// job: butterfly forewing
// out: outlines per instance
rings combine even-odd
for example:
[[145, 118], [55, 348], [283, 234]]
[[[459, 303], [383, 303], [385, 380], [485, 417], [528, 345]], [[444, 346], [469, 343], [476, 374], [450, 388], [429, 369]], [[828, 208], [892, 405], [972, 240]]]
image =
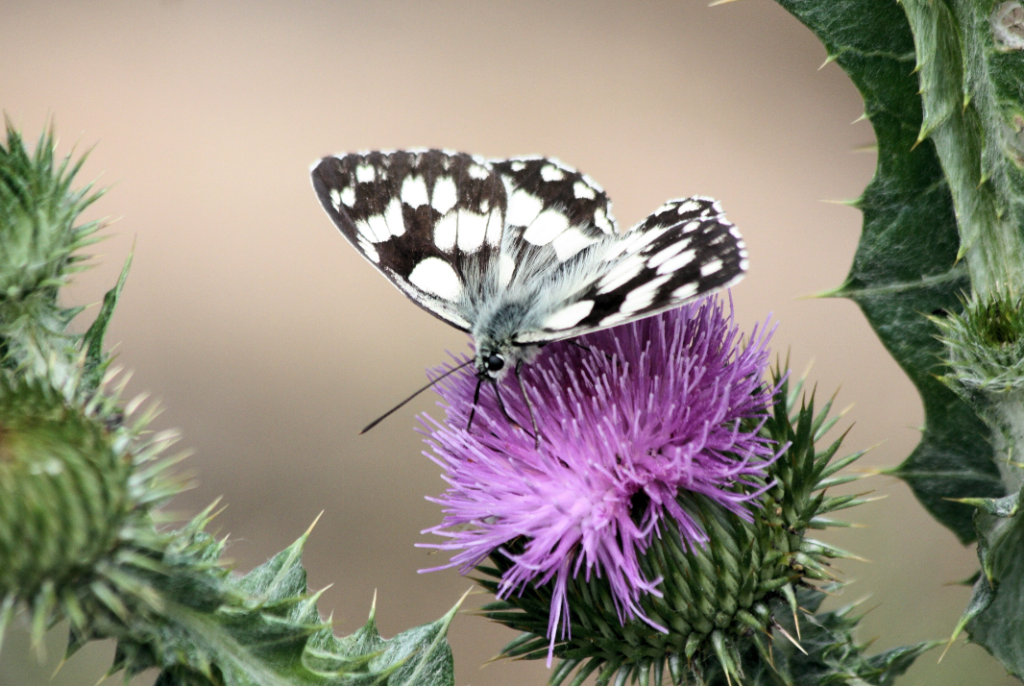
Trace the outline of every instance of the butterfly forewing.
[[325, 157], [312, 170], [313, 185], [324, 208], [348, 240], [372, 263], [416, 303], [460, 329], [469, 331], [472, 323], [466, 318], [467, 304], [489, 264], [497, 261], [503, 228], [506, 199], [505, 187], [486, 161], [466, 155], [433, 151], [372, 153]]

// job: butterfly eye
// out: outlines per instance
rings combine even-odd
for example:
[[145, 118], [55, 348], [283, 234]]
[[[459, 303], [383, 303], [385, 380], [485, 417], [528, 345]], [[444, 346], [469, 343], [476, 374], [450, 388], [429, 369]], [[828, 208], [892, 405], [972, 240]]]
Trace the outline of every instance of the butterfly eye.
[[498, 371], [503, 368], [505, 362], [503, 358], [497, 354], [493, 354], [488, 357], [487, 362], [487, 369], [493, 372]]

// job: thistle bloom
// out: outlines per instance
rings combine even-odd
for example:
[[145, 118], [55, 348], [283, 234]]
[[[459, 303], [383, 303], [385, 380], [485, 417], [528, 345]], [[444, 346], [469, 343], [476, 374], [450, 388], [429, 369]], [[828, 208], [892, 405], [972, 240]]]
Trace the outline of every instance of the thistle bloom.
[[[507, 421], [491, 388], [481, 391], [472, 427], [466, 430], [478, 380], [470, 370], [454, 374], [436, 386], [446, 405], [447, 421], [430, 423], [431, 458], [444, 468], [449, 488], [435, 501], [443, 506], [445, 517], [440, 525], [427, 530], [448, 540], [429, 546], [456, 552], [448, 564], [467, 572], [493, 554], [503, 554], [513, 563], [501, 580], [498, 597], [505, 598], [527, 586], [554, 583], [547, 632], [553, 647], [559, 625], [564, 638], [569, 628], [566, 584], [579, 574], [603, 576], [609, 584], [621, 623], [635, 616], [664, 631], [645, 616], [637, 601], [645, 594], [659, 595], [660, 578], [645, 578], [638, 560], [664, 526], [677, 527], [685, 546], [702, 546], [709, 539], [694, 513], [695, 493], [749, 521], [748, 503], [763, 491], [763, 475], [774, 456], [772, 442], [758, 434], [771, 407], [773, 389], [762, 378], [768, 363], [770, 330], [761, 326], [744, 342], [732, 317], [715, 298], [611, 329], [548, 345], [521, 373], [540, 431], [539, 448], [531, 434]], [[528, 408], [511, 373], [498, 388], [508, 412], [523, 427], [531, 427]]]

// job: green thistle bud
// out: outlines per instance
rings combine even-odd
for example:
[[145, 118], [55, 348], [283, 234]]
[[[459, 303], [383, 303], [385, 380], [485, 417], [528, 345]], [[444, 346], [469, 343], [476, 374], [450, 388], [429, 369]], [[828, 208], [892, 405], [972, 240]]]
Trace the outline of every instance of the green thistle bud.
[[38, 594], [43, 586], [62, 588], [114, 548], [131, 509], [129, 486], [131, 460], [114, 448], [115, 437], [100, 423], [65, 405], [56, 392], [41, 384], [14, 383], [0, 380], [0, 560], [0, 597], [14, 595], [28, 599]]
[[1024, 472], [1017, 456], [1024, 437], [1024, 323], [1024, 300], [1009, 289], [1005, 289], [986, 301], [976, 295], [965, 301], [962, 314], [951, 313], [944, 317], [933, 316], [931, 320], [937, 326], [946, 349], [948, 370], [942, 380], [966, 402], [992, 430], [990, 441], [999, 458], [994, 461], [999, 469], [1006, 493], [1017, 493], [1024, 484]]
[[81, 308], [64, 309], [57, 304], [57, 291], [75, 273], [82, 270], [87, 257], [77, 251], [97, 240], [92, 235], [103, 225], [97, 221], [79, 223], [79, 214], [101, 196], [103, 192], [92, 192], [90, 186], [73, 190], [71, 186], [86, 157], [72, 163], [71, 156], [59, 160], [54, 155], [55, 139], [51, 129], [41, 136], [33, 154], [28, 152], [19, 133], [7, 122], [7, 146], [0, 144], [0, 361], [6, 368], [26, 368], [41, 375], [51, 366], [54, 352], [61, 353], [72, 339], [64, 329]]
[[[577, 576], [570, 580], [567, 589], [571, 634], [555, 642], [554, 655], [562, 660], [549, 681], [556, 686], [575, 674], [571, 682], [575, 686], [592, 674], [598, 674], [598, 684], [625, 683], [628, 678], [658, 685], [665, 676], [674, 684], [739, 681], [770, 666], [773, 640], [789, 642], [806, 659], [801, 642], [800, 616], [809, 604], [807, 593], [820, 595], [813, 582], [834, 582], [830, 559], [853, 556], [807, 537], [808, 530], [838, 525], [822, 515], [864, 502], [858, 495], [827, 497], [824, 489], [859, 478], [834, 474], [864, 453], [833, 461], [842, 437], [821, 451], [814, 445], [837, 421], [827, 417], [831, 401], [816, 415], [812, 402], [793, 413], [799, 388], [791, 394], [784, 383], [775, 397], [774, 412], [760, 431], [785, 449], [760, 479], [748, 479], [734, 488], [748, 492], [764, 491], [747, 519], [702, 496], [685, 495], [687, 506], [709, 537], [706, 546], [686, 545], [675, 527], [665, 526], [640, 560], [646, 578], [660, 578], [659, 593], [644, 595], [639, 602], [645, 615], [666, 632], [637, 617], [622, 622], [606, 578]], [[551, 584], [533, 585], [483, 609], [488, 617], [525, 633], [504, 648], [503, 656], [530, 659], [546, 658], [549, 648], [548, 627], [552, 593]], [[517, 541], [507, 552], [491, 555], [492, 566], [478, 566], [482, 585], [493, 593], [523, 544]], [[834, 641], [851, 644], [848, 632]], [[814, 618], [806, 615], [802, 621], [814, 623]]]

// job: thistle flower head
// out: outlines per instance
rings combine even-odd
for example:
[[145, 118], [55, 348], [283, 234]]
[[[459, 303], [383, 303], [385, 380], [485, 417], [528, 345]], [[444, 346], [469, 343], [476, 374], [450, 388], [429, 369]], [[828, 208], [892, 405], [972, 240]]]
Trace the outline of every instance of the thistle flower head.
[[[577, 576], [606, 578], [620, 623], [637, 617], [663, 632], [667, 630], [642, 610], [638, 600], [646, 594], [660, 595], [659, 578], [646, 575], [639, 560], [654, 538], [675, 527], [684, 547], [697, 549], [709, 540], [696, 506], [699, 498], [749, 521], [751, 504], [766, 488], [764, 472], [774, 456], [772, 441], [759, 432], [770, 411], [773, 389], [763, 381], [771, 332], [763, 326], [743, 340], [731, 316], [715, 298], [582, 338], [550, 344], [522, 373], [523, 387], [533, 406], [541, 441], [508, 421], [499, 407], [498, 392], [509, 414], [523, 427], [531, 427], [530, 410], [512, 374], [497, 389], [485, 389], [474, 405], [477, 378], [470, 372], [453, 375], [437, 386], [447, 408], [447, 422], [431, 424], [432, 458], [445, 469], [449, 489], [435, 501], [444, 506], [445, 521], [428, 531], [448, 539], [435, 547], [455, 552], [449, 565], [468, 571], [499, 550], [511, 563], [498, 585], [500, 598], [521, 592], [528, 585], [553, 584], [547, 634], [553, 646], [559, 628], [564, 638], [569, 629], [566, 585]], [[474, 426], [466, 428], [475, 406]]]

